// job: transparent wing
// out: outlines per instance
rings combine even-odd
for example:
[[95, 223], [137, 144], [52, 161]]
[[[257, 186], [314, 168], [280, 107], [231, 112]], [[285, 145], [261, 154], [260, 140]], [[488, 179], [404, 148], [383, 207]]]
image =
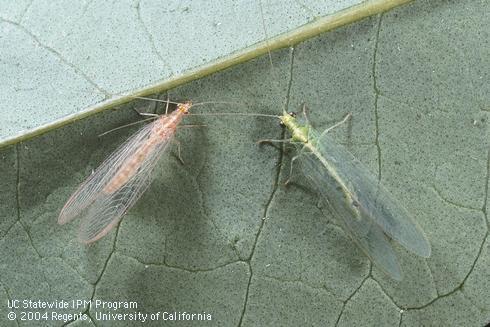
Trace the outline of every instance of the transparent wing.
[[339, 145], [326, 133], [319, 135], [312, 129], [310, 137], [323, 160], [322, 165], [328, 164], [331, 173], [336, 174], [344, 183], [349, 191], [352, 202], [345, 204], [355, 216], [360, 214], [360, 217], [354, 218], [367, 223], [373, 221], [391, 238], [398, 242], [411, 252], [423, 257], [429, 257], [431, 252], [430, 244], [422, 230], [412, 218], [408, 212], [365, 166], [348, 151], [343, 146]]
[[68, 200], [61, 211], [58, 220], [58, 224], [64, 224], [72, 220], [82, 213], [82, 211], [95, 201], [100, 194], [105, 185], [110, 181], [119, 170], [124, 163], [126, 158], [136, 153], [141, 146], [143, 146], [150, 136], [154, 125], [157, 121], [145, 125], [130, 138], [113, 152], [79, 187], [75, 192]]
[[371, 219], [358, 219], [352, 210], [351, 204], [346, 201], [345, 195], [334, 178], [330, 175], [321, 162], [312, 152], [307, 152], [299, 157], [304, 174], [309, 180], [311, 184], [331, 210], [340, 225], [343, 228], [370, 259], [376, 265], [396, 280], [402, 280], [401, 270], [397, 261], [396, 256], [389, 241], [379, 226]]
[[79, 234], [79, 240], [84, 243], [90, 243], [95, 241], [106, 235], [120, 220], [124, 214], [141, 196], [149, 186], [154, 175], [152, 172], [163, 152], [168, 148], [171, 138], [168, 138], [157, 145], [147, 156], [135, 174], [123, 185], [115, 191], [111, 193], [101, 192], [82, 215], [82, 221]]

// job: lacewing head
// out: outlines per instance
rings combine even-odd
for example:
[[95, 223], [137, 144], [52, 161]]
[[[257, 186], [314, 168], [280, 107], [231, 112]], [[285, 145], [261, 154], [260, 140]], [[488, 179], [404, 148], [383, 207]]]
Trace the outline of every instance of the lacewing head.
[[177, 106], [177, 110], [185, 114], [187, 114], [192, 106], [193, 105], [191, 101], [187, 101], [183, 103], [179, 103]]

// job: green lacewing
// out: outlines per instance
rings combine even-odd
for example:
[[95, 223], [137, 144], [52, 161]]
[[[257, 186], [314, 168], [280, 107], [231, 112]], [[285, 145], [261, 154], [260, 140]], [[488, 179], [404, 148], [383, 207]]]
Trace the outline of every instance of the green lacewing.
[[301, 123], [294, 114], [284, 113], [280, 118], [282, 124], [288, 129], [291, 134], [290, 142], [297, 147], [298, 155], [293, 160], [299, 159], [303, 173], [308, 179], [310, 184], [335, 216], [339, 224], [370, 259], [378, 267], [394, 279], [398, 281], [402, 279], [402, 273], [395, 254], [389, 239], [393, 239], [411, 252], [421, 257], [428, 258], [431, 252], [431, 246], [423, 231], [409, 213], [363, 164], [344, 147], [333, 140], [328, 133], [337, 124], [321, 133], [317, 131], [308, 123]]
[[[338, 223], [375, 265], [394, 279], [398, 281], [402, 279], [402, 273], [394, 251], [389, 239], [396, 241], [411, 252], [427, 259], [431, 253], [431, 246], [423, 231], [409, 213], [366, 167], [344, 147], [333, 140], [328, 132], [348, 119], [350, 114], [341, 122], [327, 129], [321, 133], [314, 129], [309, 123], [305, 113], [306, 123], [300, 122], [294, 113], [288, 113], [284, 111], [282, 115], [278, 117], [291, 134], [291, 140], [261, 140], [268, 142], [290, 142], [296, 146], [298, 154], [292, 159], [291, 166], [296, 159], [300, 160], [302, 173], [307, 177], [310, 184], [337, 219]], [[262, 1], [259, 0], [260, 10], [266, 40], [268, 44]], [[272, 55], [269, 50], [269, 58], [273, 75]]]

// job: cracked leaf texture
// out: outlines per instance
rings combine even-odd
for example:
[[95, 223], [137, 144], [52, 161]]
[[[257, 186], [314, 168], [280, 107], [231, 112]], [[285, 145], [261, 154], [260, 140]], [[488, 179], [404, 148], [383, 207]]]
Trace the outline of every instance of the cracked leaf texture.
[[[374, 325], [379, 326], [461, 325], [481, 326], [490, 320], [489, 281], [490, 241], [488, 237], [489, 183], [489, 85], [488, 1], [461, 1], [419, 1], [317, 37], [293, 48], [271, 53], [275, 71], [271, 74], [269, 58], [263, 57], [169, 91], [171, 99], [241, 102], [246, 106], [218, 105], [196, 108], [195, 112], [240, 112], [280, 114], [286, 98], [289, 111], [296, 111], [306, 102], [314, 127], [321, 131], [352, 111], [352, 123], [332, 131], [332, 137], [351, 151], [377, 175], [412, 214], [429, 237], [433, 251], [430, 259], [421, 259], [396, 247], [405, 280], [396, 283], [375, 268], [333, 221], [298, 171], [293, 171], [292, 186], [282, 185], [289, 172], [289, 161], [293, 151], [254, 144], [259, 139], [284, 137], [283, 132], [275, 120], [255, 117], [187, 116], [185, 124], [205, 124], [205, 128], [184, 128], [176, 132], [182, 146], [182, 165], [176, 157], [176, 147], [158, 163], [154, 182], [116, 230], [89, 248], [76, 242], [77, 223], [60, 226], [55, 223], [60, 209], [75, 187], [136, 129], [120, 129], [100, 138], [96, 135], [138, 119], [132, 108], [154, 110], [155, 105], [141, 100], [97, 115], [28, 141], [1, 149], [0, 266], [0, 302], [16, 299], [137, 301], [139, 312], [169, 311], [204, 312], [212, 314], [211, 326], [301, 325], [330, 326]], [[0, 305], [1, 325], [14, 324], [4, 319], [9, 310]], [[93, 320], [100, 310], [94, 307], [85, 311]], [[94, 321], [97, 326], [110, 326], [110, 322]], [[182, 321], [178, 325], [200, 325], [196, 322]], [[97, 76], [104, 79], [110, 75], [102, 70]], [[48, 321], [47, 325], [59, 326], [63, 323]], [[91, 325], [80, 320], [73, 325]], [[117, 325], [132, 325], [130, 320]]]

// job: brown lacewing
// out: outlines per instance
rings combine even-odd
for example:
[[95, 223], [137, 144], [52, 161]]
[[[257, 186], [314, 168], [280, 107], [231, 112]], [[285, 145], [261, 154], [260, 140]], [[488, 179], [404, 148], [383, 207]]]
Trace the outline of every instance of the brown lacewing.
[[[58, 219], [58, 224], [64, 224], [79, 216], [82, 220], [79, 233], [79, 241], [87, 244], [96, 241], [104, 236], [117, 225], [127, 210], [132, 207], [145, 191], [152, 181], [153, 171], [159, 159], [167, 149], [184, 115], [188, 114], [191, 107], [206, 104], [238, 104], [230, 102], [203, 102], [196, 104], [189, 102], [177, 103], [177, 109], [171, 113], [162, 115], [150, 124], [145, 125], [109, 156], [86, 181], [81, 184], [77, 190], [69, 199], [62, 209]], [[218, 116], [229, 115], [264, 117], [278, 117], [273, 115], [261, 114], [237, 113], [209, 113], [200, 115]], [[169, 102], [143, 97], [135, 97], [142, 99], [163, 102]]]
[[192, 102], [185, 102], [177, 105], [177, 109], [169, 114], [161, 115], [153, 122], [144, 126], [116, 150], [79, 186], [77, 190], [69, 199], [62, 209], [58, 219], [58, 224], [64, 224], [78, 217], [82, 218], [79, 234], [79, 240], [84, 243], [91, 243], [105, 236], [120, 220], [126, 211], [133, 206], [149, 186], [154, 175], [153, 171], [158, 160], [168, 148], [175, 134], [177, 127], [183, 118], [189, 111], [192, 106]]

